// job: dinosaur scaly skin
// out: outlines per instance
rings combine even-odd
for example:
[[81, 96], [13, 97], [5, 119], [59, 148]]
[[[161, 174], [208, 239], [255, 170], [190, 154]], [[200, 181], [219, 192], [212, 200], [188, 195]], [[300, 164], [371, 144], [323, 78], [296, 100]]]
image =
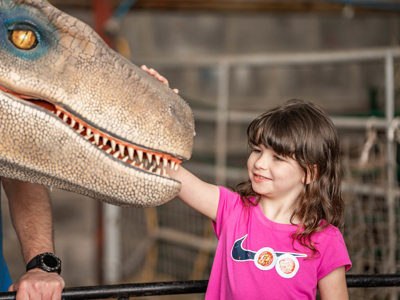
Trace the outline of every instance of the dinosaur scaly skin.
[[89, 26], [51, 6], [48, 2], [39, 0], [0, 0], [0, 176], [13, 178], [65, 189], [118, 205], [151, 206], [162, 204], [175, 196], [180, 188], [180, 183], [166, 176], [164, 168], [179, 165], [183, 159], [189, 159], [192, 151], [194, 131], [193, 115], [187, 104], [167, 87], [109, 48]]

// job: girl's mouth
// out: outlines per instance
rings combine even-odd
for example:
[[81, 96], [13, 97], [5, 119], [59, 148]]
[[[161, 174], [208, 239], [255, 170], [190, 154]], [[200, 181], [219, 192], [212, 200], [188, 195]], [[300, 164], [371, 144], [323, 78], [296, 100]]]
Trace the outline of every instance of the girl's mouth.
[[254, 172], [254, 180], [257, 182], [263, 182], [269, 180], [270, 180], [270, 178], [262, 176], [263, 175], [255, 174]]

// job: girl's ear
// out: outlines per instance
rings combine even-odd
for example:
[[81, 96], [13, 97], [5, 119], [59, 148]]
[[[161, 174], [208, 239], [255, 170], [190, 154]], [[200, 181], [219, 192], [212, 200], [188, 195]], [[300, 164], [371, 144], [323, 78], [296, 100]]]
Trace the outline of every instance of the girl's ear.
[[312, 167], [313, 168], [307, 168], [307, 177], [305, 179], [305, 184], [307, 185], [311, 183], [311, 182], [316, 180], [318, 175], [318, 167], [315, 163]]

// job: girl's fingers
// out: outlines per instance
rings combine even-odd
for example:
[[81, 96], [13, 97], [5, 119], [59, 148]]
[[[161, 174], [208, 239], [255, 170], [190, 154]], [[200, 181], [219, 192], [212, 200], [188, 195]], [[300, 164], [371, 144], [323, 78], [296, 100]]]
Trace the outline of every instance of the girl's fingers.
[[[155, 69], [151, 68], [149, 69], [146, 65], [142, 65], [141, 68], [141, 69], [145, 71], [149, 74], [153, 76], [158, 80], [163, 83], [167, 86], [169, 87], [169, 83], [167, 79], [163, 76], [158, 73]], [[179, 90], [175, 88], [175, 89], [172, 90], [177, 94], [179, 93]]]

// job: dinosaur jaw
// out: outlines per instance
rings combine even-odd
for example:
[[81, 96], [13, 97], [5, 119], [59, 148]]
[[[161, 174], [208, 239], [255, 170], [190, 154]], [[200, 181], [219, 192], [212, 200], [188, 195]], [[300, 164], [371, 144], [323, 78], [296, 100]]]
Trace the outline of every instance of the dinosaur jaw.
[[59, 107], [55, 106], [55, 110], [54, 113], [74, 130], [85, 138], [89, 142], [108, 154], [121, 161], [132, 166], [142, 169], [148, 172], [156, 173], [158, 175], [167, 176], [167, 168], [177, 169], [181, 162], [182, 161], [164, 153], [160, 153], [146, 149], [133, 145], [112, 137], [98, 130]]
[[19, 94], [0, 86], [0, 90], [4, 92], [43, 108], [55, 115], [64, 123], [94, 146], [116, 159], [120, 160], [123, 163], [157, 175], [169, 178], [167, 170], [169, 168], [177, 170], [182, 161], [170, 155], [141, 147], [137, 145], [131, 144], [116, 138], [99, 130], [60, 107], [52, 104], [46, 101], [37, 99], [33, 97]]

